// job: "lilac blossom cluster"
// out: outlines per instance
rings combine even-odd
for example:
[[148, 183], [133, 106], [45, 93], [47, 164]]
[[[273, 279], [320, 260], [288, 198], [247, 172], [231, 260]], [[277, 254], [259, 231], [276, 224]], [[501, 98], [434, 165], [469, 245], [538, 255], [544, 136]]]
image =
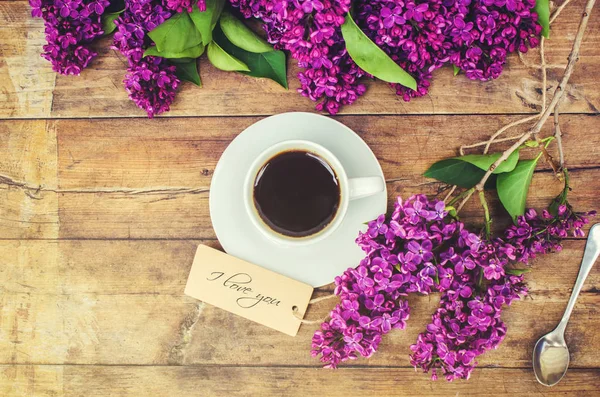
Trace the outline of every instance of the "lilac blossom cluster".
[[351, 59], [345, 47], [340, 28], [351, 5], [351, 0], [309, 0], [297, 1], [261, 0], [230, 0], [231, 4], [239, 9], [246, 18], [257, 17], [265, 22], [264, 27], [270, 43], [274, 44], [276, 48], [288, 50], [303, 70], [299, 73], [300, 87], [297, 92], [314, 101], [318, 101], [317, 110], [325, 110], [331, 114], [337, 113], [341, 105], [351, 104], [366, 91], [366, 87], [358, 81], [365, 74]]
[[527, 52], [528, 48], [538, 46], [542, 27], [537, 21], [537, 14], [530, 11], [535, 5], [535, 0], [429, 0], [425, 1], [399, 0], [361, 0], [356, 3], [357, 20], [367, 35], [417, 80], [417, 90], [414, 91], [398, 84], [392, 84], [400, 95], [407, 101], [412, 97], [425, 95], [428, 91], [432, 72], [445, 64], [450, 63], [463, 70], [468, 78], [483, 81], [497, 78], [503, 70], [507, 54], [516, 51]]
[[179, 12], [179, 13], [184, 11], [191, 12], [193, 11], [193, 5], [197, 5], [200, 11], [206, 11], [206, 0], [195, 0], [197, 1], [189, 0], [167, 0], [165, 4], [166, 8], [172, 11]]
[[415, 292], [420, 294], [441, 293], [440, 304], [425, 332], [420, 334], [415, 345], [411, 346], [411, 363], [436, 378], [439, 372], [449, 380], [468, 378], [476, 363], [476, 357], [500, 344], [506, 333], [506, 326], [500, 318], [503, 308], [527, 293], [522, 273], [513, 267], [520, 262], [526, 263], [536, 255], [560, 249], [560, 239], [571, 233], [580, 236], [590, 214], [575, 214], [567, 203], [560, 206], [554, 216], [545, 210], [540, 217], [533, 209], [517, 219], [517, 224], [508, 228], [502, 238], [485, 239], [479, 234], [470, 232], [463, 223], [449, 216], [442, 201], [431, 201], [421, 194], [404, 201], [399, 198], [390, 217], [381, 216], [368, 224], [368, 231], [359, 235], [357, 242], [367, 255], [356, 269], [351, 268], [335, 279], [335, 294], [340, 296], [340, 302], [332, 311], [330, 317], [314, 335], [312, 343], [312, 356], [320, 356], [325, 366], [334, 368], [341, 362], [361, 356], [370, 357], [377, 349], [383, 335], [395, 328], [404, 329], [410, 312], [406, 299], [407, 294]]
[[[392, 84], [397, 93], [407, 101], [413, 97], [427, 95], [433, 71], [445, 64], [452, 64], [465, 71], [466, 76], [471, 79], [488, 80], [500, 76], [507, 54], [516, 51], [524, 52], [538, 45], [541, 28], [536, 14], [530, 11], [536, 5], [534, 0], [356, 0], [352, 2], [355, 12], [355, 20], [364, 32], [399, 65], [417, 80], [417, 89], [413, 90], [398, 84]], [[337, 113], [341, 104], [350, 104], [366, 91], [357, 79], [365, 74], [347, 54], [340, 29], [350, 5], [350, 0], [230, 0], [231, 4], [239, 8], [245, 17], [256, 17], [262, 19], [270, 42], [290, 51], [303, 70], [299, 75], [301, 86], [298, 92], [314, 101], [319, 101], [317, 109]]]
[[568, 202], [560, 203], [556, 201], [552, 213], [548, 210], [543, 210], [541, 215], [538, 215], [536, 211], [532, 209], [528, 210], [525, 215], [518, 218], [516, 224], [508, 228], [505, 232], [506, 239], [512, 243], [515, 249], [516, 261], [527, 263], [530, 259], [534, 259], [536, 255], [561, 250], [561, 240], [568, 237], [570, 231], [574, 237], [584, 237], [583, 227], [589, 223], [589, 217], [596, 215], [596, 211], [592, 211], [584, 213], [574, 211]]
[[53, 70], [63, 75], [79, 75], [83, 68], [87, 67], [91, 59], [98, 55], [89, 48], [89, 43], [98, 37], [103, 35], [101, 17], [105, 10], [111, 3], [107, 0], [30, 0], [29, 3], [32, 8], [31, 13], [33, 17], [43, 17], [45, 27], [46, 43], [43, 47], [44, 52], [40, 55], [52, 63]]
[[119, 50], [128, 60], [128, 67], [124, 82], [125, 88], [130, 98], [137, 106], [146, 111], [150, 118], [170, 109], [170, 105], [173, 101], [180, 81], [175, 74], [176, 68], [163, 58], [150, 56], [143, 57], [144, 50], [150, 45], [150, 40], [146, 34], [161, 24], [171, 16], [171, 10], [182, 7], [183, 2], [176, 2], [172, 0], [125, 0], [125, 10], [115, 22], [117, 29], [114, 35], [114, 48]]

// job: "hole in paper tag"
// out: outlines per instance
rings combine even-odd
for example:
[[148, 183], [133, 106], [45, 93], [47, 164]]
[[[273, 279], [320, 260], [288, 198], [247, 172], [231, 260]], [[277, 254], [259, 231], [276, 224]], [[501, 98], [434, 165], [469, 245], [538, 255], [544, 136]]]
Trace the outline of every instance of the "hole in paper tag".
[[230, 312], [292, 336], [297, 334], [301, 321], [295, 316], [294, 311], [303, 318], [313, 291], [313, 287], [303, 283], [234, 257], [204, 245], [200, 245], [197, 250], [185, 289], [185, 294]]

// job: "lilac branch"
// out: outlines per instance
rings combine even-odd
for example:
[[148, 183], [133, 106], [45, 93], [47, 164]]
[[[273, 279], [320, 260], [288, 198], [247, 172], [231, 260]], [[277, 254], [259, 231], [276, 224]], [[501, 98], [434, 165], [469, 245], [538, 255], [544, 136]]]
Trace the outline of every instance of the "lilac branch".
[[[504, 151], [497, 161], [492, 164], [474, 189], [480, 192], [484, 190], [484, 186], [486, 182], [490, 177], [495, 169], [526, 141], [532, 137], [536, 137], [545, 123], [556, 107], [566, 90], [566, 86], [573, 72], [576, 63], [579, 59], [579, 54], [581, 45], [591, 12], [595, 4], [596, 0], [587, 0], [585, 8], [580, 21], [575, 40], [574, 40], [571, 52], [568, 58], [568, 62], [561, 80], [554, 92], [552, 100], [533, 127], [508, 149]], [[468, 194], [463, 200], [458, 208], [462, 208], [465, 202], [469, 200], [472, 194]]]

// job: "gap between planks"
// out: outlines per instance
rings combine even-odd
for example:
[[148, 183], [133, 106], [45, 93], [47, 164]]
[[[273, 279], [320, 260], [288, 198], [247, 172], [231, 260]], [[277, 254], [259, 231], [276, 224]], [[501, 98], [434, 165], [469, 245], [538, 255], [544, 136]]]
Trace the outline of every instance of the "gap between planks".
[[[335, 115], [330, 115], [317, 112], [307, 112], [303, 111], [303, 113], [311, 113], [333, 118], [354, 117], [362, 116], [369, 117], [379, 116], [392, 117], [429, 117], [433, 116], [460, 117], [475, 117], [479, 116], [483, 117], [498, 116], [525, 116], [538, 114], [534, 112], [492, 113], [390, 113], [339, 113]], [[66, 120], [109, 120], [136, 119], [148, 120], [148, 117], [143, 115], [135, 116], [110, 116], [106, 116], [84, 117], [80, 116], [68, 117], [64, 116], [48, 117], [0, 117], [0, 121], [43, 121]], [[254, 114], [243, 114], [229, 115], [221, 114], [191, 116], [187, 115], [157, 116], [153, 119], [191, 119], [214, 118], [221, 118], [225, 119], [232, 118], [263, 118], [289, 112], [282, 112], [278, 113]], [[600, 116], [600, 112], [561, 112], [561, 114], [567, 115]]]
[[[143, 367], [166, 368], [174, 367], [197, 368], [232, 368], [267, 369], [271, 368], [310, 369], [320, 369], [329, 371], [331, 369], [326, 369], [319, 365], [288, 365], [284, 364], [270, 365], [223, 364], [102, 364], [84, 363], [80, 364], [66, 363], [57, 363], [53, 364], [47, 363], [40, 364], [34, 363], [0, 363], [0, 366], [26, 367], [30, 366], [47, 367], [53, 367], [57, 366], [66, 367]], [[414, 366], [374, 365], [366, 365], [344, 364], [333, 371], [337, 371], [347, 369], [355, 370], [362, 369], [374, 370], [381, 369], [414, 369]], [[514, 366], [514, 367], [490, 365], [478, 365], [476, 369], [498, 370], [503, 371], [534, 369], [530, 366]], [[600, 367], [577, 367], [568, 369], [568, 371], [600, 371]]]
[[[212, 242], [218, 242], [218, 238], [184, 238], [180, 237], [168, 238], [169, 237], [162, 238], [158, 237], [154, 238], [121, 238], [117, 237], [113, 238], [99, 237], [95, 238], [85, 237], [70, 237], [48, 238], [35, 238], [0, 238], [0, 241], [54, 241], [58, 242], [79, 241], [134, 241], [138, 242], [151, 241], [181, 241], [190, 242], [195, 241], [199, 243]], [[578, 237], [568, 236], [570, 237], [563, 238], [562, 241], [585, 241], [588, 237]]]
[[[41, 192], [51, 192], [59, 194], [113, 194], [136, 195], [174, 195], [197, 194], [203, 194], [210, 193], [210, 187], [205, 187], [190, 188], [188, 187], [161, 187], [139, 188], [112, 187], [106, 188], [74, 188], [70, 189], [48, 188], [41, 185], [35, 185], [28, 182], [14, 179], [7, 175], [0, 174], [0, 186], [4, 185], [9, 187], [13, 187], [36, 193]], [[582, 166], [568, 167], [570, 172], [600, 170], [600, 164], [591, 166]], [[397, 182], [407, 181], [410, 179], [403, 177], [389, 178], [385, 180], [385, 184], [391, 184]], [[554, 173], [553, 169], [537, 169], [534, 173]], [[440, 182], [432, 179], [416, 186], [421, 186]]]

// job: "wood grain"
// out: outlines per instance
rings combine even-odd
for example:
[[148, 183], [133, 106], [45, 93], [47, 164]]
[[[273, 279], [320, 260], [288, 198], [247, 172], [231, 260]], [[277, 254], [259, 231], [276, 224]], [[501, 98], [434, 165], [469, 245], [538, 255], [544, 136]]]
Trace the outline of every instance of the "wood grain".
[[[483, 369], [468, 381], [450, 383], [440, 380], [433, 383], [424, 375], [407, 368], [360, 368], [329, 370], [317, 370], [306, 368], [190, 367], [60, 366], [29, 365], [25, 366], [0, 366], [0, 391], [12, 397], [127, 397], [150, 396], [178, 397], [197, 396], [259, 396], [276, 395], [295, 396], [320, 395], [344, 397], [367, 393], [375, 395], [398, 396], [421, 396], [425, 394], [433, 396], [463, 396], [486, 397], [525, 395], [538, 397], [547, 396], [597, 396], [597, 391], [600, 386], [600, 372], [595, 369], [575, 369], [568, 372], [563, 382], [552, 388], [545, 388], [536, 382], [531, 370], [509, 369]], [[523, 379], [519, 383], [514, 379]]]
[[[94, 294], [111, 295], [182, 295], [197, 245], [202, 244], [221, 249], [216, 240], [1, 240], [0, 245], [0, 276], [3, 281], [2, 292], [19, 294], [62, 295]], [[576, 276], [584, 245], [584, 240], [565, 240], [564, 250], [556, 255], [543, 256], [533, 262], [533, 274], [527, 278], [535, 296], [550, 297], [557, 295], [560, 300], [570, 291]], [[600, 286], [600, 268], [593, 268], [583, 291], [597, 294]], [[323, 293], [332, 291], [331, 286], [319, 290]], [[316, 307], [329, 307], [332, 303], [322, 303]]]
[[33, 237], [54, 238], [58, 237], [58, 198], [55, 192], [50, 191], [38, 192], [24, 189], [20, 186], [20, 182], [24, 181], [32, 185], [43, 186], [55, 190], [58, 184], [57, 175], [57, 143], [55, 129], [42, 119], [32, 121], [22, 121], [0, 122], [0, 238], [28, 238]]
[[[60, 238], [81, 238], [102, 239], [109, 238], [146, 239], [150, 238], [169, 239], [211, 239], [215, 237], [209, 217], [208, 192], [195, 194], [176, 194], [167, 192], [155, 194], [131, 195], [133, 194], [99, 192], [101, 193], [63, 193], [59, 195]], [[577, 208], [587, 210], [598, 207], [597, 186], [589, 184], [588, 180], [600, 178], [600, 169], [586, 169], [571, 171], [571, 180], [574, 190], [572, 201]], [[436, 194], [443, 184], [429, 181], [420, 175], [403, 174], [402, 180], [388, 182], [388, 197], [390, 206], [397, 196], [407, 197], [415, 193]], [[538, 173], [534, 178], [531, 191], [536, 192], [528, 198], [528, 206], [535, 208], [545, 208], [560, 191], [562, 187], [551, 173]], [[462, 212], [462, 218], [465, 222], [477, 225], [483, 223], [479, 204], [473, 199]], [[493, 198], [489, 201], [495, 215], [504, 216], [497, 199]], [[508, 220], [504, 219], [496, 226], [506, 225]]]
[[[292, 338], [224, 311], [188, 298], [168, 295], [59, 295], [3, 294], [0, 301], [6, 312], [1, 318], [6, 325], [0, 331], [1, 363], [18, 364], [66, 364], [133, 365], [194, 365], [301, 366], [320, 367], [319, 361], [310, 355], [310, 340], [318, 326], [303, 326], [297, 337]], [[563, 295], [560, 300], [540, 299], [516, 303], [502, 315], [508, 327], [508, 336], [498, 349], [487, 353], [477, 360], [481, 367], [531, 368], [532, 350], [536, 340], [555, 326], [564, 310], [567, 296]], [[412, 313], [406, 331], [396, 330], [385, 337], [376, 355], [371, 358], [344, 363], [342, 367], [363, 366], [398, 366], [409, 367], [410, 346], [429, 323], [437, 304], [437, 296], [427, 297], [411, 297]], [[571, 368], [597, 368], [600, 364], [597, 352], [598, 307], [600, 300], [597, 294], [586, 293], [581, 296], [566, 337], [571, 353]], [[320, 312], [315, 311], [313, 315], [325, 315], [328, 309], [323, 308]]]
[[[105, 241], [75, 240], [71, 241], [0, 241], [0, 278], [4, 281], [0, 304], [0, 363], [27, 364], [120, 364], [141, 365], [190, 364], [275, 366], [288, 364], [318, 366], [318, 361], [309, 356], [310, 340], [317, 325], [304, 325], [295, 339], [182, 295], [197, 243], [219, 246], [215, 241]], [[516, 303], [504, 312], [503, 318], [509, 328], [508, 336], [498, 349], [483, 356], [479, 361], [482, 366], [530, 367], [531, 350], [536, 339], [559, 320], [576, 277], [584, 243], [577, 240], [568, 240], [562, 253], [543, 257], [534, 262], [532, 273], [528, 277], [532, 298]], [[596, 331], [600, 325], [599, 306], [600, 267], [591, 272], [567, 332], [573, 368], [593, 368], [600, 366], [597, 348]], [[411, 316], [407, 330], [393, 332], [386, 337], [379, 353], [370, 359], [347, 363], [362, 366], [408, 366], [409, 347], [426, 325], [437, 305], [437, 294], [430, 297], [411, 296]], [[330, 299], [310, 308], [306, 318], [323, 318], [336, 302]], [[329, 287], [320, 290], [319, 294], [331, 293]]]
[[[215, 238], [208, 215], [208, 191], [212, 174], [221, 153], [236, 135], [259, 118], [237, 117], [233, 118], [179, 118], [152, 120], [134, 119], [29, 121], [25, 120], [0, 122], [0, 131], [4, 132], [0, 148], [12, 153], [0, 162], [0, 173], [11, 178], [12, 183], [0, 183], [0, 188], [6, 198], [0, 209], [0, 229], [4, 238], [109, 238]], [[470, 116], [345, 116], [336, 118], [353, 129], [370, 145], [380, 161], [387, 179], [390, 199], [420, 192], [435, 194], [443, 185], [421, 176], [427, 167], [437, 160], [455, 155], [457, 146], [462, 142], [477, 142], [517, 116], [488, 116], [475, 123]], [[593, 133], [600, 125], [598, 116], [584, 115], [564, 115], [562, 125], [568, 165], [574, 169], [572, 201], [583, 210], [600, 207], [596, 186], [585, 182], [598, 177], [600, 135]], [[530, 206], [543, 207], [560, 191], [560, 183], [553, 178], [546, 163], [541, 161], [539, 177], [534, 178]], [[479, 206], [475, 203], [465, 210], [466, 219], [479, 220]], [[15, 181], [25, 182], [35, 189], [23, 189]], [[130, 189], [147, 189], [145, 194], [131, 194]], [[174, 192], [178, 188], [187, 189], [188, 193]], [[496, 214], [502, 214], [501, 209], [496, 205]], [[535, 155], [530, 150], [522, 156]]]
[[[102, 39], [94, 45], [99, 55], [79, 77], [54, 75], [48, 63], [39, 57], [43, 43], [43, 32], [41, 21], [30, 18], [29, 7], [25, 1], [2, 1], [0, 8], [0, 53], [6, 54], [0, 64], [0, 117], [87, 117], [146, 116], [127, 97], [122, 85], [126, 67], [125, 59], [109, 48], [111, 38]], [[367, 81], [368, 93], [354, 105], [342, 109], [347, 114], [386, 114], [531, 113], [539, 109], [541, 98], [540, 71], [523, 66], [516, 56], [511, 56], [505, 73], [497, 80], [485, 83], [471, 81], [462, 76], [454, 77], [450, 67], [435, 72], [430, 94], [407, 104], [384, 83]], [[299, 70], [291, 59], [288, 75], [290, 89], [286, 91], [274, 82], [216, 70], [204, 59], [201, 63], [202, 89], [188, 83], [183, 85], [170, 112], [165, 116], [234, 115], [263, 115], [288, 111], [312, 111], [315, 104], [295, 93], [299, 85], [296, 75]], [[567, 98], [561, 108], [561, 112], [597, 113], [600, 106], [600, 82], [596, 77], [600, 59], [600, 16], [594, 13], [590, 20], [588, 31], [582, 47], [582, 56], [571, 82]], [[566, 8], [552, 30], [552, 37], [547, 46], [547, 56], [550, 63], [565, 63], [583, 6], [583, 0], [577, 0]], [[562, 73], [559, 69], [551, 69], [548, 74], [550, 92]], [[538, 62], [532, 54], [530, 62]]]
[[[406, 330], [389, 333], [374, 357], [347, 363], [338, 371], [322, 370], [317, 359], [310, 357], [310, 342], [317, 325], [303, 325], [295, 339], [182, 295], [197, 244], [219, 247], [210, 223], [208, 207], [209, 186], [219, 156], [236, 135], [263, 116], [286, 111], [312, 111], [314, 104], [296, 93], [298, 68], [290, 61], [288, 92], [272, 82], [219, 71], [202, 60], [203, 89], [184, 83], [167, 117], [150, 120], [128, 100], [122, 85], [126, 61], [109, 47], [110, 37], [93, 44], [100, 54], [80, 77], [57, 76], [39, 55], [45, 42], [42, 20], [30, 18], [30, 8], [24, 0], [0, 0], [0, 397], [270, 396], [440, 395], [495, 396], [524, 395], [599, 396], [600, 386], [599, 328], [600, 267], [593, 268], [573, 314], [566, 336], [571, 352], [571, 367], [565, 379], [554, 388], [541, 387], [531, 372], [531, 350], [536, 339], [558, 323], [576, 277], [585, 241], [568, 238], [562, 252], [537, 259], [527, 277], [532, 296], [507, 308], [502, 315], [510, 331], [498, 349], [483, 355], [469, 382], [433, 382], [409, 366], [409, 349], [437, 306], [438, 296], [410, 296], [411, 316]], [[541, 98], [540, 71], [527, 68], [513, 55], [500, 79], [482, 84], [453, 74], [448, 68], [436, 71], [430, 95], [405, 104], [382, 82], [367, 81], [368, 93], [336, 119], [352, 128], [367, 142], [379, 159], [387, 179], [390, 200], [415, 193], [440, 194], [441, 184], [421, 176], [431, 163], [457, 154], [458, 145], [480, 141], [508, 122], [539, 110]], [[600, 79], [600, 12], [592, 15], [580, 59], [560, 112], [568, 167], [572, 170], [572, 202], [578, 210], [600, 209]], [[547, 49], [548, 63], [565, 63], [585, 0], [573, 0], [553, 27]], [[540, 162], [527, 204], [543, 208], [561, 188], [545, 162]], [[473, 201], [463, 211], [463, 219], [474, 228], [482, 224], [479, 204]], [[334, 298], [309, 307], [308, 319], [323, 318], [336, 302]], [[510, 222], [496, 200], [490, 200], [498, 229]], [[553, 68], [548, 75], [550, 92], [563, 72]], [[332, 293], [331, 284], [316, 291], [315, 297]], [[535, 50], [526, 59], [537, 63]], [[552, 133], [548, 124], [542, 135]]]
[[53, 93], [57, 76], [47, 61], [41, 57], [42, 46], [46, 43], [42, 19], [35, 19], [30, 16], [30, 9], [27, 2], [2, 2], [0, 4], [0, 117], [6, 118], [19, 117], [45, 117], [50, 116], [51, 112]]
[[[58, 120], [51, 122], [50, 127], [56, 130], [59, 150], [58, 171], [61, 189], [110, 188], [186, 187], [208, 188], [215, 167], [221, 154], [233, 139], [246, 128], [262, 118], [255, 117], [215, 118], [213, 117], [160, 119]], [[386, 179], [398, 179], [407, 173], [414, 174], [423, 173], [434, 161], [458, 155], [457, 148], [462, 144], [476, 143], [485, 139], [502, 126], [519, 118], [518, 116], [504, 116], [492, 115], [480, 118], [465, 116], [399, 116], [343, 116], [334, 118], [352, 129], [365, 140], [380, 161]], [[561, 119], [566, 160], [570, 168], [587, 168], [600, 165], [600, 134], [593, 132], [600, 131], [600, 116], [584, 115], [564, 115]], [[552, 133], [549, 123], [540, 136], [546, 136]], [[523, 151], [523, 157], [534, 156], [533, 151]], [[492, 150], [503, 150], [507, 145], [492, 146]], [[545, 162], [541, 162], [539, 169], [551, 169]], [[516, 134], [519, 129], [507, 133]]]

